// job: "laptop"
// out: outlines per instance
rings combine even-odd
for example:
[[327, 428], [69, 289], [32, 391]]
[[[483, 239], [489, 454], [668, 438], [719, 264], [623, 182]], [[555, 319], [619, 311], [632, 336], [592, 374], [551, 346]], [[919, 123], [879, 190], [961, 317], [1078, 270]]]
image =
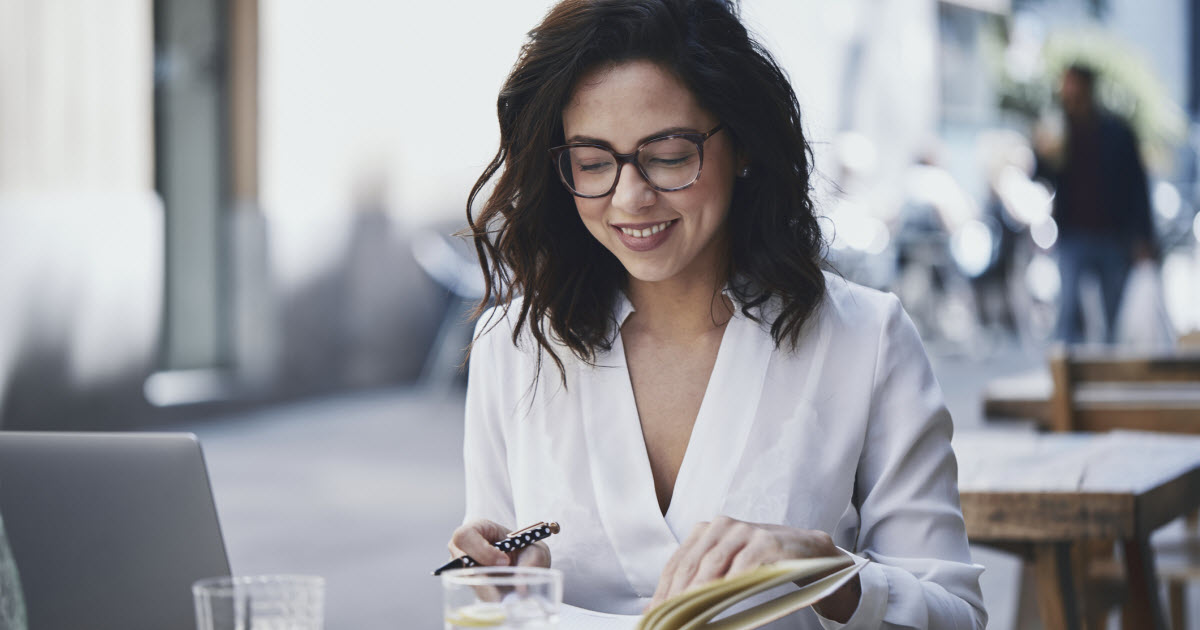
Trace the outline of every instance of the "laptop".
[[81, 433], [0, 431], [0, 512], [23, 587], [30, 630], [150, 628], [190, 630], [196, 626], [190, 585], [199, 578], [231, 574], [200, 445], [194, 435], [179, 433]]

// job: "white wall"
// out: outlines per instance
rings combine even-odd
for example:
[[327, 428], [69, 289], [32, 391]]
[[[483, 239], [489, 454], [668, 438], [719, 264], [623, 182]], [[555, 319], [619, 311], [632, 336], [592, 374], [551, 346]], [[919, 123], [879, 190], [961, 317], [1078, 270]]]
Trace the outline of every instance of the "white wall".
[[382, 187], [382, 202], [403, 221], [421, 222], [462, 215], [468, 189], [490, 158], [498, 141], [494, 110], [496, 94], [522, 43], [525, 31], [540, 19], [549, 4], [540, 0], [501, 2], [398, 2], [351, 0], [336, 3], [265, 0], [261, 4], [262, 45], [261, 89], [262, 205], [271, 223], [275, 263], [286, 288], [334, 262], [341, 254], [346, 228], [345, 216], [368, 188]]
[[0, 192], [92, 191], [145, 191], [153, 188], [151, 6], [147, 0], [107, 0], [101, 3], [78, 0], [0, 0]]

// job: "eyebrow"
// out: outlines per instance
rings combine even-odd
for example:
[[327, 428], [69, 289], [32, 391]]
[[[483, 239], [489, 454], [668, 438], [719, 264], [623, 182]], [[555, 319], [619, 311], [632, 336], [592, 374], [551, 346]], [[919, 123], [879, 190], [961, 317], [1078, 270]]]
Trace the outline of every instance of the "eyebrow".
[[[639, 146], [648, 141], [661, 137], [674, 134], [691, 133], [703, 133], [694, 128], [676, 126], [657, 131], [649, 135], [643, 137], [637, 140], [636, 145]], [[611, 143], [602, 139], [580, 135], [574, 135], [566, 139], [567, 144], [585, 143], [583, 144], [597, 144], [612, 147]]]

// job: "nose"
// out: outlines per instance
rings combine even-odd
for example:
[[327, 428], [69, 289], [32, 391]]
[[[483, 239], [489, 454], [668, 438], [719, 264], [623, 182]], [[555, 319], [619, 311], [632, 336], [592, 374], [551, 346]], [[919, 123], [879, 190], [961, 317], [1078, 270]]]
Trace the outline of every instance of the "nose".
[[654, 202], [655, 192], [641, 175], [633, 163], [623, 164], [616, 188], [613, 192], [612, 201], [613, 207], [626, 212], [635, 213], [640, 211]]

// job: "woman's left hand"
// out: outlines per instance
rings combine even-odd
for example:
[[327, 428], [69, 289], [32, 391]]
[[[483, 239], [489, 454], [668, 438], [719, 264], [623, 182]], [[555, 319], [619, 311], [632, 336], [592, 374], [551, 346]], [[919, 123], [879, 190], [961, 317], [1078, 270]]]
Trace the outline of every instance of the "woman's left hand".
[[[780, 525], [747, 523], [721, 515], [712, 521], [698, 523], [665, 566], [649, 608], [681, 592], [725, 576], [738, 574], [764, 564], [787, 559], [839, 556], [843, 553], [835, 546], [830, 535], [823, 531], [793, 528]], [[845, 623], [857, 608], [859, 584], [857, 576], [845, 586], [818, 604], [818, 611], [825, 617]]]

